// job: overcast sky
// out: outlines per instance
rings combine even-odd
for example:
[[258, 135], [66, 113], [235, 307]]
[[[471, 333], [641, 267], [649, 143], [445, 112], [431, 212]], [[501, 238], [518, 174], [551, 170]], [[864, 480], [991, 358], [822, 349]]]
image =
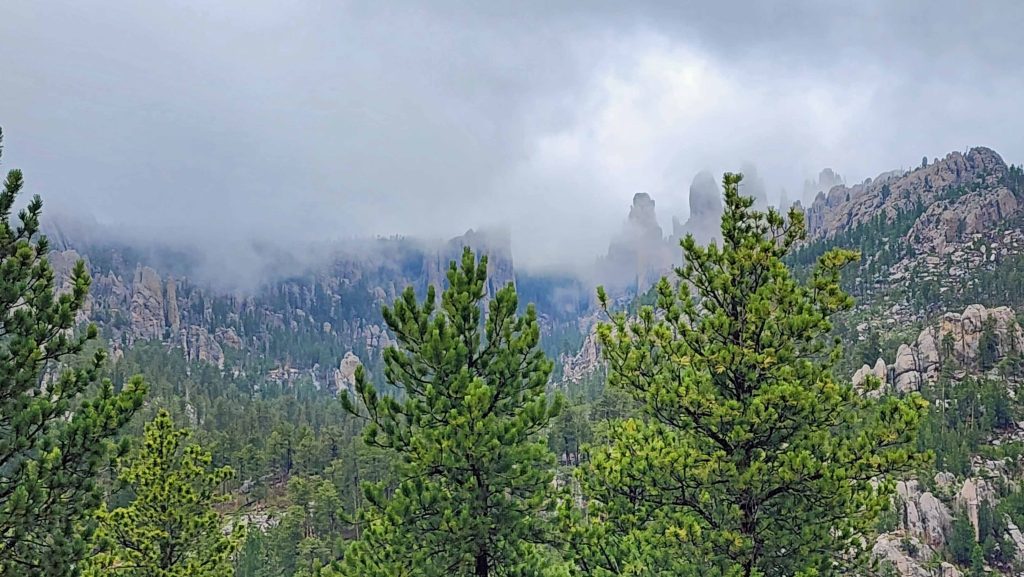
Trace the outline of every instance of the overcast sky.
[[0, 124], [6, 132], [4, 166], [24, 168], [29, 185], [55, 211], [85, 210], [104, 222], [137, 234], [237, 245], [255, 239], [286, 243], [379, 234], [452, 236], [472, 227], [508, 223], [519, 263], [542, 264], [598, 254], [625, 217], [633, 194], [643, 190], [655, 197], [662, 220], [686, 213], [686, 193], [693, 175], [704, 168], [720, 173], [754, 161], [774, 197], [784, 186], [794, 198], [805, 179], [828, 165], [852, 181], [975, 145], [991, 146], [1009, 162], [1024, 161], [1024, 2], [825, 2], [601, 2], [407, 2], [324, 0], [1, 0], [0, 5]]

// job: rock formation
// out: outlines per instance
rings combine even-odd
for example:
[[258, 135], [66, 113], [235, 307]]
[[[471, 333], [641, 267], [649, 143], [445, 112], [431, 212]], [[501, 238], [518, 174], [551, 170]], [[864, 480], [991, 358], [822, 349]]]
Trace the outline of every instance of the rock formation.
[[930, 492], [922, 492], [917, 481], [899, 481], [896, 486], [896, 495], [898, 503], [898, 511], [902, 511], [903, 525], [905, 530], [911, 535], [932, 547], [940, 546], [944, 544], [951, 530], [952, 524], [952, 515], [948, 508]]
[[130, 321], [133, 333], [142, 339], [162, 339], [165, 334], [165, 306], [163, 288], [163, 284], [157, 272], [152, 268], [139, 265], [136, 270], [132, 286], [133, 291], [130, 306]]
[[996, 489], [983, 479], [977, 478], [969, 478], [964, 483], [956, 498], [957, 505], [966, 515], [975, 532], [975, 539], [979, 539], [979, 508], [984, 503], [995, 505]]
[[353, 390], [356, 381], [355, 374], [357, 367], [361, 365], [360, 359], [351, 351], [347, 351], [339, 364], [339, 368], [334, 371], [334, 382], [335, 390], [339, 392], [345, 390]]
[[563, 382], [578, 384], [598, 372], [602, 362], [596, 334], [596, 330], [591, 330], [587, 335], [580, 350], [574, 355], [563, 355], [560, 359], [562, 366], [562, 378]]
[[673, 254], [658, 222], [655, 209], [655, 201], [646, 193], [638, 193], [634, 195], [628, 218], [621, 231], [610, 244], [600, 275], [604, 283], [615, 289], [629, 289], [636, 292], [646, 290], [661, 276], [670, 270], [673, 260]]
[[938, 376], [944, 350], [944, 342], [949, 345], [952, 356], [950, 360], [960, 367], [974, 368], [979, 362], [979, 349], [986, 322], [991, 322], [998, 357], [1004, 357], [1015, 351], [1024, 351], [1024, 331], [1017, 322], [1014, 311], [1008, 307], [986, 308], [978, 303], [967, 307], [962, 314], [946, 313], [933, 325], [922, 330], [913, 344], [901, 344], [891, 365], [886, 365], [880, 358], [873, 368], [865, 364], [853, 376], [854, 386], [862, 386], [869, 375], [877, 376], [885, 384], [900, 392], [917, 391], [925, 381], [934, 381]]
[[707, 171], [702, 171], [694, 177], [689, 190], [689, 216], [686, 222], [682, 223], [677, 219], [673, 218], [672, 246], [678, 246], [678, 241], [688, 234], [692, 234], [698, 243], [705, 244], [720, 234], [720, 224], [723, 208], [722, 193], [718, 184], [713, 175]]
[[[989, 148], [972, 148], [967, 154], [953, 152], [937, 162], [915, 170], [903, 173], [887, 173], [853, 186], [837, 185], [826, 192], [820, 192], [806, 211], [809, 240], [831, 237], [840, 232], [866, 223], [880, 213], [891, 219], [918, 206], [931, 207], [941, 195], [953, 187], [976, 184], [988, 189], [997, 189], [1009, 169], [1000, 156]], [[974, 213], [988, 212], [1008, 210], [1006, 198], [994, 206], [990, 201], [967, 200], [962, 208], [974, 207]], [[931, 209], [936, 211], [928, 218], [939, 221], [947, 211], [955, 211], [957, 207], [940, 203], [941, 207]], [[949, 214], [945, 218], [949, 221], [956, 220]]]
[[917, 220], [907, 235], [908, 242], [919, 252], [934, 255], [947, 255], [956, 243], [963, 242], [975, 235], [988, 232], [996, 228], [1008, 218], [1020, 213], [1020, 202], [1007, 187], [999, 187], [971, 192], [952, 200], [943, 200], [931, 204]]
[[756, 166], [748, 162], [743, 164], [741, 172], [743, 176], [739, 189], [740, 194], [747, 196], [752, 196], [754, 200], [753, 208], [757, 210], [768, 210], [767, 189], [763, 179], [758, 173]]
[[844, 183], [844, 179], [830, 168], [825, 168], [819, 174], [816, 180], [810, 180], [805, 181], [803, 192], [801, 199], [804, 203], [811, 203], [819, 193], [827, 194], [833, 187]]
[[215, 365], [220, 368], [224, 368], [224, 356], [223, 349], [203, 326], [192, 325], [187, 328], [181, 330], [181, 347], [189, 361], [196, 362], [205, 362]]

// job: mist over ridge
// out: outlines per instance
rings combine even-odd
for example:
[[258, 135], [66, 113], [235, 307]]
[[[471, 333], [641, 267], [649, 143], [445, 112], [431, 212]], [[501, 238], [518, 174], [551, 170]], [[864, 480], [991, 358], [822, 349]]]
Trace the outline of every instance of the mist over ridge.
[[42, 194], [49, 212], [91, 218], [120, 238], [183, 247], [203, 253], [211, 272], [248, 284], [260, 278], [267, 254], [297, 255], [302, 264], [314, 249], [368, 238], [397, 236], [444, 240], [474, 229], [509, 228], [517, 267], [536, 271], [586, 268], [621, 230], [634, 193], [650, 194], [665, 237], [689, 217], [688, 191], [695, 173], [708, 170], [715, 180], [754, 163], [764, 199], [775, 204], [783, 194], [807, 204], [805, 183], [827, 166], [849, 183], [977, 144], [996, 148], [1010, 161], [1024, 157], [1024, 131], [1006, 118], [1024, 87], [1024, 66], [1012, 41], [1024, 7], [1013, 1], [982, 11], [968, 5], [933, 10], [927, 2], [866, 2], [850, 8], [795, 0], [788, 11], [766, 6], [684, 6], [671, 2], [565, 4], [519, 3], [515, 9], [490, 5], [301, 2], [286, 9], [274, 2], [116, 2], [98, 11], [84, 3], [12, 1], [6, 4], [0, 35], [18, 49], [0, 52], [5, 98], [0, 100], [0, 120], [8, 139], [4, 166], [24, 169], [30, 192]]

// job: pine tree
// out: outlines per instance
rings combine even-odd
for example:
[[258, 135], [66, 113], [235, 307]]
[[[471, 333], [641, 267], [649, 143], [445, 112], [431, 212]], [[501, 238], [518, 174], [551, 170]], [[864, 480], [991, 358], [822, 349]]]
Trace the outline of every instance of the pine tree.
[[698, 246], [690, 236], [682, 242], [685, 260], [676, 287], [664, 278], [657, 284], [657, 305], [645, 307], [633, 319], [618, 313], [598, 329], [609, 372], [609, 386], [624, 389], [645, 406], [644, 417], [620, 421], [609, 429], [607, 443], [591, 449], [591, 462], [578, 474], [587, 514], [574, 516], [568, 543], [584, 575], [790, 576], [835, 574], [865, 558], [866, 536], [888, 504], [893, 485], [889, 475], [918, 465], [925, 457], [909, 449], [926, 404], [918, 395], [871, 400], [857, 395], [850, 384], [835, 381], [830, 369], [840, 355], [841, 343], [829, 337], [832, 315], [851, 307], [852, 299], [838, 288], [840, 271], [857, 254], [836, 249], [823, 253], [806, 283], [796, 281], [782, 260], [804, 236], [803, 213], [791, 209], [787, 219], [773, 209], [765, 214], [751, 210], [753, 200], [737, 193], [741, 175], [724, 175], [726, 209], [722, 219], [722, 245]]
[[143, 443], [138, 452], [121, 461], [118, 478], [135, 497], [126, 507], [99, 512], [100, 526], [98, 541], [102, 551], [87, 563], [86, 575], [118, 575], [129, 577], [227, 577], [233, 574], [232, 556], [237, 551], [244, 533], [239, 526], [226, 534], [225, 521], [213, 506], [228, 498], [220, 493], [221, 484], [234, 474], [229, 467], [212, 468], [212, 455], [197, 444], [185, 444], [190, 434], [187, 429], [176, 429], [168, 412], [161, 410], [151, 422], [146, 424]]
[[355, 390], [362, 407], [343, 396], [348, 411], [364, 413], [369, 419], [364, 434], [366, 444], [387, 448], [399, 456], [399, 481], [393, 492], [378, 484], [365, 487], [369, 505], [363, 537], [345, 553], [344, 572], [354, 576], [499, 576], [538, 575], [544, 549], [538, 545], [548, 539], [545, 514], [552, 507], [553, 458], [540, 433], [558, 412], [559, 403], [550, 401], [544, 391], [553, 365], [538, 347], [540, 334], [536, 313], [531, 304], [520, 317], [516, 292], [511, 283], [497, 292], [487, 305], [486, 319], [482, 317], [486, 293], [487, 258], [478, 259], [467, 247], [458, 266], [452, 261], [447, 276], [448, 284], [438, 306], [432, 286], [421, 304], [410, 286], [383, 316], [399, 345], [384, 352], [386, 380], [399, 389], [399, 396], [379, 396], [361, 368], [357, 371]]
[[145, 389], [140, 379], [131, 379], [121, 392], [115, 392], [109, 381], [98, 380], [105, 355], [99, 350], [81, 367], [69, 368], [71, 362], [98, 333], [94, 325], [76, 333], [76, 318], [85, 301], [91, 281], [81, 260], [75, 264], [69, 280], [70, 288], [58, 294], [53, 271], [46, 258], [49, 248], [46, 238], [38, 234], [42, 202], [36, 195], [18, 215], [18, 223], [11, 222], [11, 212], [25, 182], [20, 170], [10, 170], [0, 194], [0, 424], [0, 575], [56, 576], [77, 574], [76, 563], [87, 554], [87, 543], [95, 527], [89, 518], [101, 499], [94, 479], [114, 448], [110, 440], [140, 407]]

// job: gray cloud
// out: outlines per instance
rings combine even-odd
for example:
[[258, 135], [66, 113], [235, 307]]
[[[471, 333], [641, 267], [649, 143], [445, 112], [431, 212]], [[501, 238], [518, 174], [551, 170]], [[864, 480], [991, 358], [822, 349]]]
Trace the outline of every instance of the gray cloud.
[[0, 16], [0, 122], [7, 135], [5, 165], [24, 168], [31, 189], [61, 211], [81, 210], [127, 234], [198, 242], [231, 261], [234, 246], [299, 243], [380, 234], [453, 235], [478, 225], [509, 224], [518, 260], [536, 266], [602, 254], [638, 190], [654, 196], [664, 225], [688, 212], [686, 194], [693, 175], [704, 168], [720, 173], [754, 161], [772, 199], [829, 166], [852, 181], [972, 145], [990, 145], [1012, 162], [1024, 159], [1024, 127], [1015, 113], [1024, 84], [1019, 37], [1024, 5], [1011, 0], [978, 4], [946, 2], [746, 2], [403, 2], [230, 0], [68, 1], [5, 0]]

